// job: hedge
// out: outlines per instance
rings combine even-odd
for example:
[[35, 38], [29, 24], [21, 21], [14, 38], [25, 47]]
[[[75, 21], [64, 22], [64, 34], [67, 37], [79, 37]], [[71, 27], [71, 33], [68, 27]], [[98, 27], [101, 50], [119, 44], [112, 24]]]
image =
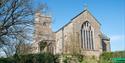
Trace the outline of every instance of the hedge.
[[100, 56], [100, 58], [99, 63], [113, 63], [112, 60], [112, 58], [125, 58], [125, 51], [121, 51], [117, 52], [103, 52]]
[[[48, 53], [40, 53], [38, 54], [34, 54], [20, 55], [15, 54], [14, 56], [6, 58], [0, 58], [0, 63], [59, 63], [59, 59], [58, 61], [59, 57], [59, 55], [55, 55]], [[112, 63], [112, 58], [125, 58], [125, 51], [120, 51], [122, 52], [105, 52], [100, 55], [100, 61], [99, 59], [98, 63]], [[78, 61], [82, 63], [87, 63], [84, 61], [86, 61], [85, 57], [81, 55], [76, 55], [74, 56], [75, 55], [71, 56], [74, 57], [78, 58]], [[63, 62], [68, 62], [66, 61], [70, 59], [71, 58], [67, 57], [69, 55], [64, 55], [64, 59], [65, 61]], [[92, 61], [93, 62], [95, 59], [92, 60]], [[90, 60], [89, 61], [90, 63]]]
[[0, 63], [58, 63], [58, 59], [57, 61], [58, 56], [56, 55], [55, 55], [48, 53], [42, 53], [38, 54], [34, 54], [22, 55], [16, 55], [16, 54], [12, 57], [4, 58], [0, 58]]

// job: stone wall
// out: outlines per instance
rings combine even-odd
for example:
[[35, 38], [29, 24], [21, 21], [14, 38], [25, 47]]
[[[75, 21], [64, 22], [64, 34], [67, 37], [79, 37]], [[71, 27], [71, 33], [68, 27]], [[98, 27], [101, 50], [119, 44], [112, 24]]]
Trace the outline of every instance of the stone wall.
[[[80, 30], [83, 23], [87, 21], [91, 24], [94, 29], [94, 38], [93, 36], [94, 40], [94, 50], [92, 51], [91, 52], [86, 50], [86, 52], [90, 53], [89, 52], [93, 55], [98, 56], [99, 56], [101, 52], [100, 49], [101, 42], [101, 38], [98, 36], [101, 34], [100, 29], [100, 23], [98, 23], [98, 21], [91, 15], [89, 11], [85, 10], [87, 11], [84, 11], [79, 15], [72, 19], [70, 23], [69, 23], [57, 32], [56, 33], [56, 38], [57, 36], [56, 40], [57, 42], [55, 43], [60, 43], [62, 46], [61, 47], [63, 51], [63, 53], [68, 54], [71, 52], [71, 49], [70, 49], [73, 44], [73, 42], [77, 42], [75, 43], [78, 50], [80, 47], [80, 50], [82, 55], [83, 52], [81, 52], [85, 50], [83, 49], [81, 49], [80, 46], [81, 45], [80, 41], [81, 43], [81, 37], [80, 39], [81, 35]], [[74, 37], [74, 39], [73, 39], [74, 41], [71, 41], [71, 36], [70, 36], [71, 34], [73, 38]], [[57, 48], [58, 50], [58, 47]], [[96, 54], [97, 53], [99, 54]]]
[[[53, 42], [55, 42], [55, 34], [52, 32], [51, 27], [51, 22], [52, 20], [50, 16], [48, 16], [44, 15], [39, 12], [38, 11], [35, 15], [35, 23], [34, 30], [35, 28], [34, 32], [34, 36], [33, 47], [33, 52], [35, 53], [39, 53], [40, 51], [40, 46], [39, 48], [40, 44], [39, 46], [40, 42], [44, 42], [42, 41], [47, 42], [47, 44], [45, 48], [46, 49], [48, 49], [44, 51], [50, 50], [54, 50], [56, 48], [53, 46], [55, 46]], [[52, 47], [50, 47], [51, 45]], [[51, 48], [55, 48], [53, 49]]]

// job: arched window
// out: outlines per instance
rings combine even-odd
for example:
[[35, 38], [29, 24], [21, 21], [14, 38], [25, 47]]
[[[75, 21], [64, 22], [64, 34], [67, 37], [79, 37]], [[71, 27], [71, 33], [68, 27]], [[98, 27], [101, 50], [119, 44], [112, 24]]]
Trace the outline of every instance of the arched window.
[[94, 34], [93, 32], [94, 32], [93, 26], [92, 28], [91, 24], [87, 21], [83, 23], [81, 29], [81, 48], [85, 49], [86, 50], [94, 50], [94, 41], [93, 43], [94, 39], [93, 41], [94, 36], [93, 38]]

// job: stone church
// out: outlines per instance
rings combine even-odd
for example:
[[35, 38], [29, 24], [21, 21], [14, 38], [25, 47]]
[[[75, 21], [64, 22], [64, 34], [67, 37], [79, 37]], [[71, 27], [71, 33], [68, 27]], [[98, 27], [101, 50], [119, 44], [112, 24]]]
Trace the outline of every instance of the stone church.
[[[88, 10], [89, 9], [84, 9], [83, 11], [71, 19], [69, 23], [66, 24], [61, 28], [55, 32], [52, 31], [51, 27], [52, 17], [41, 14], [43, 13], [37, 12], [35, 15], [35, 24], [34, 28], [35, 30], [34, 34], [33, 49], [33, 53], [39, 53], [44, 51], [45, 52], [49, 52], [55, 54], [73, 54], [78, 53], [76, 54], [81, 54], [89, 56], [97, 56], [97, 57], [104, 51], [110, 51], [110, 38], [109, 38], [101, 32], [100, 27], [101, 29], [101, 24], [99, 22]], [[42, 43], [46, 44], [45, 48], [43, 49], [40, 48], [40, 43]]]

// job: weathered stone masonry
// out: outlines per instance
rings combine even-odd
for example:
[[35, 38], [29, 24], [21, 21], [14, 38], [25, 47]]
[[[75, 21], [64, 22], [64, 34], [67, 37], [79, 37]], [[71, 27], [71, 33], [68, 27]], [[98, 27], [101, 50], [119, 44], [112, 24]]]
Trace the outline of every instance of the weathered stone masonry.
[[89, 56], [93, 56], [93, 55], [98, 57], [103, 51], [110, 51], [110, 39], [102, 33], [100, 29], [101, 25], [93, 15], [86, 9], [84, 9], [81, 13], [77, 15], [73, 18], [72, 17], [71, 21], [55, 32], [52, 32], [51, 27], [51, 19], [52, 21], [51, 17], [40, 14], [42, 13], [37, 12], [35, 16], [35, 23], [36, 23], [34, 28], [35, 28], [34, 40], [33, 45], [33, 49], [34, 47], [33, 53], [37, 53], [40, 52], [39, 42], [42, 41], [44, 41], [48, 43], [49, 44], [45, 49], [45, 51], [51, 52], [55, 54], [71, 54], [77, 51], [77, 53]]

